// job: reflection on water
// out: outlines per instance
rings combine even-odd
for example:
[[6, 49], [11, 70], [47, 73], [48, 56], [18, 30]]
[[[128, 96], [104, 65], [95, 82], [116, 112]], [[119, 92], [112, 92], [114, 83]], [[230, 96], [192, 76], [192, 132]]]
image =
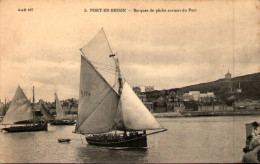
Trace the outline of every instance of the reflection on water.
[[[48, 131], [15, 133], [0, 133], [0, 162], [21, 163], [38, 163], [42, 162], [51, 163], [99, 163], [103, 162], [132, 163], [166, 163], [195, 162], [199, 163], [212, 162], [240, 162], [242, 158], [243, 154], [242, 150], [245, 145], [245, 124], [254, 121], [260, 121], [260, 116], [239, 116], [235, 117], [207, 117], [187, 118], [159, 119], [161, 124], [169, 130], [166, 132], [148, 136], [148, 149], [141, 149], [119, 150], [88, 145], [83, 135], [76, 134], [72, 133], [74, 126], [53, 126], [49, 125]], [[71, 138], [71, 143], [58, 143], [57, 138]]]
[[134, 161], [139, 163], [142, 162], [148, 162], [147, 158], [146, 157], [148, 152], [147, 149], [119, 149], [105, 148], [101, 148], [96, 146], [88, 145], [84, 146], [86, 147], [81, 147], [77, 148], [77, 154], [78, 162], [86, 163], [90, 162], [93, 163], [110, 162], [123, 163], [128, 162], [132, 162]]

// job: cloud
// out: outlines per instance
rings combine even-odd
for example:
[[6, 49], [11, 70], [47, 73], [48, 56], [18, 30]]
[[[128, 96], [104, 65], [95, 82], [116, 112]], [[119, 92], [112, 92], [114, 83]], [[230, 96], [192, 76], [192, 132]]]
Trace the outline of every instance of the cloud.
[[[117, 52], [122, 72], [128, 82], [132, 85], [144, 86], [153, 85], [158, 89], [164, 89], [184, 86], [223, 78], [228, 69], [235, 76], [259, 72], [259, 38], [259, 12], [255, 7], [258, 2], [250, 1], [210, 1], [191, 2], [187, 1], [165, 1], [146, 3], [141, 1], [113, 3], [112, 7], [125, 7], [131, 10], [135, 8], [175, 8], [186, 8], [193, 7], [199, 10], [195, 13], [154, 13], [144, 14], [131, 12], [121, 13], [82, 13], [82, 6], [93, 7], [102, 5], [111, 9], [111, 3], [89, 1], [72, 3], [63, 1], [57, 2], [57, 6], [50, 3], [40, 2], [30, 2], [36, 9], [33, 15], [25, 15], [16, 13], [12, 14], [5, 8], [16, 9], [15, 3], [2, 3], [0, 15], [0, 29], [1, 33], [0, 44], [1, 66], [0, 97], [12, 97], [18, 84], [27, 90], [29, 96], [33, 84], [36, 89], [38, 98], [42, 98], [46, 100], [53, 100], [53, 94], [56, 89], [61, 100], [65, 98], [78, 97], [80, 58], [80, 50], [103, 26], [113, 51]], [[234, 73], [233, 70], [233, 53], [234, 57]]]

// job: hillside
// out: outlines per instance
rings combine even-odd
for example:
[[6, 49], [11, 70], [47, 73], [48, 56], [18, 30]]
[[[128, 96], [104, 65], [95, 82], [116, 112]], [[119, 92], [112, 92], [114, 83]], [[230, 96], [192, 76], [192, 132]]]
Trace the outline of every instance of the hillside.
[[[235, 93], [236, 95], [236, 100], [251, 99], [260, 99], [260, 73], [253, 73], [255, 74], [251, 74], [232, 78], [233, 79], [220, 79], [216, 81], [194, 85], [188, 86], [181, 88], [179, 88], [179, 92], [182, 93], [186, 93], [190, 91], [200, 91], [201, 93], [210, 92], [214, 92], [218, 99], [222, 101], [223, 102], [227, 102], [230, 98], [236, 89], [239, 88], [239, 82], [240, 84], [240, 88], [242, 88], [242, 92], [240, 93]], [[232, 94], [231, 89], [231, 87], [233, 92]]]

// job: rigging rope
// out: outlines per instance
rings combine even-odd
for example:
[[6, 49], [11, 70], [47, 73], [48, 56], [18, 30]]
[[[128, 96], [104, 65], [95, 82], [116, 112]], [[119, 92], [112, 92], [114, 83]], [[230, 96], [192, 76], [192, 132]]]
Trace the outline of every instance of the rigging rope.
[[98, 70], [101, 70], [108, 73], [116, 75], [116, 73], [109, 71], [109, 70], [97, 67], [94, 67]]
[[115, 69], [115, 67], [111, 65], [109, 65], [102, 63], [94, 61], [89, 61], [92, 63], [96, 63], [97, 65], [101, 65], [105, 67], [109, 67], [110, 68]]

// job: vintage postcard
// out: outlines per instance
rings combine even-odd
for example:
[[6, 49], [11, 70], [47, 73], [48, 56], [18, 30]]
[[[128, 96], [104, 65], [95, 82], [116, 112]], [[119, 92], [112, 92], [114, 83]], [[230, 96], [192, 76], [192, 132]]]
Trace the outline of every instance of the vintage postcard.
[[258, 125], [260, 121], [260, 6], [259, 0], [146, 0], [99, 0], [45, 0], [0, 0], [0, 153], [0, 163], [182, 163], [216, 163], [259, 162], [258, 153], [260, 146], [260, 131]]

